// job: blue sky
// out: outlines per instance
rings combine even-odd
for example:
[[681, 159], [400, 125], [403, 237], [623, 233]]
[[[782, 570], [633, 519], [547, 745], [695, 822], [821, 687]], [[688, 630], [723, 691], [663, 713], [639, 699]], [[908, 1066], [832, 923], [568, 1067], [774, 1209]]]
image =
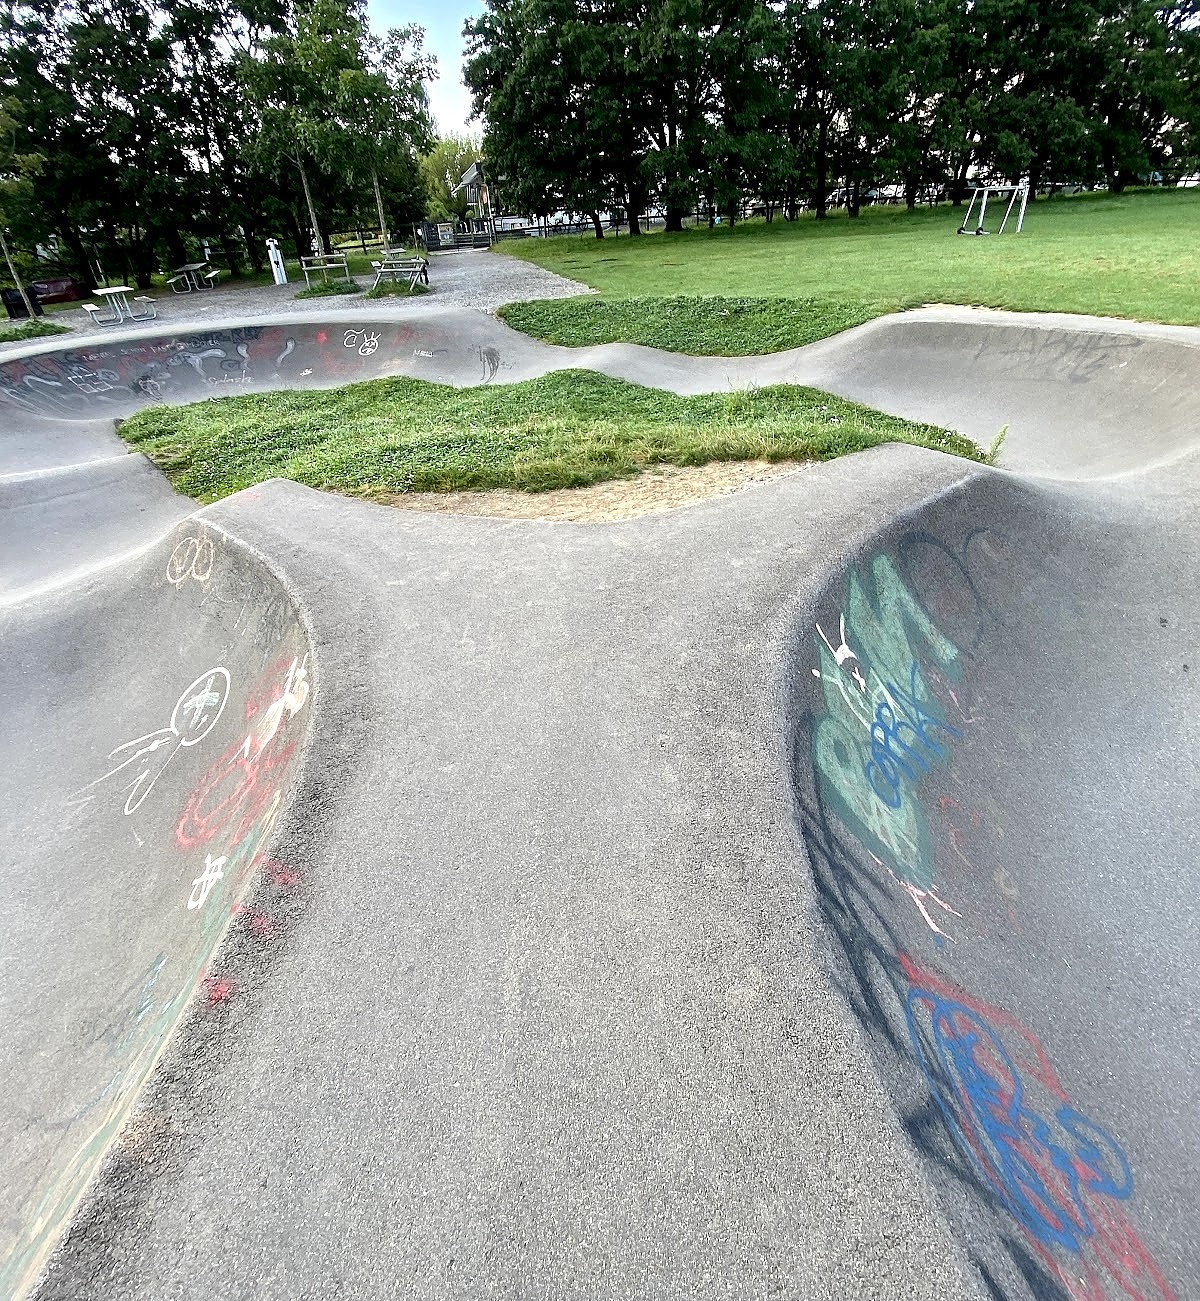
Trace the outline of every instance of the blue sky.
[[444, 4], [417, 3], [413, 0], [368, 0], [368, 13], [372, 28], [382, 36], [388, 28], [416, 24], [426, 29], [425, 49], [437, 56], [439, 77], [430, 87], [430, 104], [441, 133], [462, 134], [469, 129], [477, 136], [480, 132], [480, 124], [476, 123], [468, 129], [467, 119], [470, 109], [470, 96], [461, 83], [462, 45], [461, 29], [465, 19], [481, 11], [482, 5], [472, 0], [449, 0]]

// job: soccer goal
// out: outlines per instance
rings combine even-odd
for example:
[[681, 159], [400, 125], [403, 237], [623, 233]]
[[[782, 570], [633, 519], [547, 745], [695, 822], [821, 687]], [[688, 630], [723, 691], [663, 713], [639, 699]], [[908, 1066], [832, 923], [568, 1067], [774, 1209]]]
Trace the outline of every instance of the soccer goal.
[[[1029, 194], [1028, 181], [1022, 181], [1016, 185], [992, 185], [980, 186], [975, 189], [965, 217], [956, 233], [960, 234], [989, 235], [993, 233], [986, 228], [986, 217], [989, 200], [993, 198], [1001, 204], [1005, 195], [1009, 196], [1008, 204], [998, 230], [994, 234], [1003, 234], [1014, 209], [1019, 204], [1015, 229], [1016, 234], [1021, 232]], [[972, 214], [978, 204], [978, 222], [972, 230], [971, 224]]]

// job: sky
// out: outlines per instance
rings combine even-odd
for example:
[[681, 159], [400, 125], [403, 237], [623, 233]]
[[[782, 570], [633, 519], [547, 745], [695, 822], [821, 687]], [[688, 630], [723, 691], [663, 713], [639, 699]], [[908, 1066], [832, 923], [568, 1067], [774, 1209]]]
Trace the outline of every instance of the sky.
[[368, 16], [373, 30], [382, 37], [389, 28], [415, 24], [426, 28], [425, 49], [437, 57], [439, 76], [429, 87], [431, 109], [440, 134], [481, 134], [481, 123], [468, 124], [467, 119], [470, 110], [470, 95], [461, 82], [463, 40], [461, 33], [464, 20], [482, 11], [482, 5], [476, 0], [447, 0], [443, 3], [413, 0], [367, 0]]

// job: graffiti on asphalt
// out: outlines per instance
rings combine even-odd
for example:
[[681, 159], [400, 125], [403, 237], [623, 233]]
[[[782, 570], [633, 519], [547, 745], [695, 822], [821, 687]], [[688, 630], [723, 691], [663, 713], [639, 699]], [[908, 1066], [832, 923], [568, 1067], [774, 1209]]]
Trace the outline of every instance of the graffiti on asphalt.
[[189, 399], [234, 386], [287, 386], [296, 375], [313, 373], [314, 365], [331, 378], [353, 378], [363, 373], [362, 359], [389, 354], [412, 337], [412, 326], [399, 322], [375, 329], [348, 330], [341, 335], [342, 346], [322, 327], [309, 333], [297, 326], [252, 326], [167, 338], [119, 341], [83, 349], [54, 350], [0, 363], [0, 407], [9, 406], [27, 414], [88, 419], [104, 414], [131, 411], [146, 403], [174, 398]]
[[934, 666], [944, 678], [957, 682], [962, 672], [959, 648], [938, 629], [885, 554], [849, 571], [836, 644], [819, 621], [815, 643], [818, 665], [811, 672], [821, 682], [824, 710], [812, 730], [811, 755], [822, 798], [912, 899], [929, 928], [941, 937], [947, 935], [928, 909], [930, 903], [955, 916], [957, 911], [939, 895], [935, 884], [933, 836], [918, 793], [922, 777], [949, 759], [951, 743], [962, 736], [961, 728], [946, 719], [930, 685], [926, 664]]
[[108, 761], [119, 760], [114, 766], [79, 794], [83, 799], [89, 798], [85, 793], [122, 773], [131, 780], [125, 788], [129, 793], [124, 806], [124, 813], [129, 816], [138, 809], [180, 749], [195, 746], [210, 733], [223, 712], [231, 687], [230, 675], [227, 669], [217, 666], [203, 673], [185, 688], [177, 700], [167, 725], [116, 747], [107, 755]]
[[1049, 1271], [1071, 1298], [1086, 1301], [1115, 1297], [1170, 1299], [1175, 1295], [1121, 1208], [1135, 1192], [1132, 1165], [1118, 1141], [1073, 1103], [1040, 1041], [1011, 1015], [972, 996], [901, 951], [899, 961], [910, 986], [904, 1009], [914, 1056], [954, 1144], [987, 1189], [1016, 1220]]
[[190, 578], [202, 584], [208, 581], [212, 574], [214, 561], [215, 549], [213, 541], [205, 530], [198, 535], [185, 535], [173, 549], [167, 563], [166, 574], [168, 582], [177, 587]]

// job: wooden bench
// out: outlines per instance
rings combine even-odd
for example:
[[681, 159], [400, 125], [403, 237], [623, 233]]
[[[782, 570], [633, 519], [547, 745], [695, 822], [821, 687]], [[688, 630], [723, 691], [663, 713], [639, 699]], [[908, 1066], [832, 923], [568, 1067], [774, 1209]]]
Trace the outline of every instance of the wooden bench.
[[412, 257], [390, 258], [380, 263], [372, 263], [377, 275], [371, 289], [376, 289], [384, 278], [388, 277], [397, 282], [407, 279], [410, 291], [414, 289], [419, 280], [429, 285], [428, 262], [424, 257]]
[[323, 283], [327, 283], [330, 271], [340, 272], [339, 279], [349, 280], [348, 264], [345, 255], [339, 254], [307, 257], [301, 257], [301, 267], [306, 279], [306, 287], [312, 288], [312, 275], [319, 272]]

